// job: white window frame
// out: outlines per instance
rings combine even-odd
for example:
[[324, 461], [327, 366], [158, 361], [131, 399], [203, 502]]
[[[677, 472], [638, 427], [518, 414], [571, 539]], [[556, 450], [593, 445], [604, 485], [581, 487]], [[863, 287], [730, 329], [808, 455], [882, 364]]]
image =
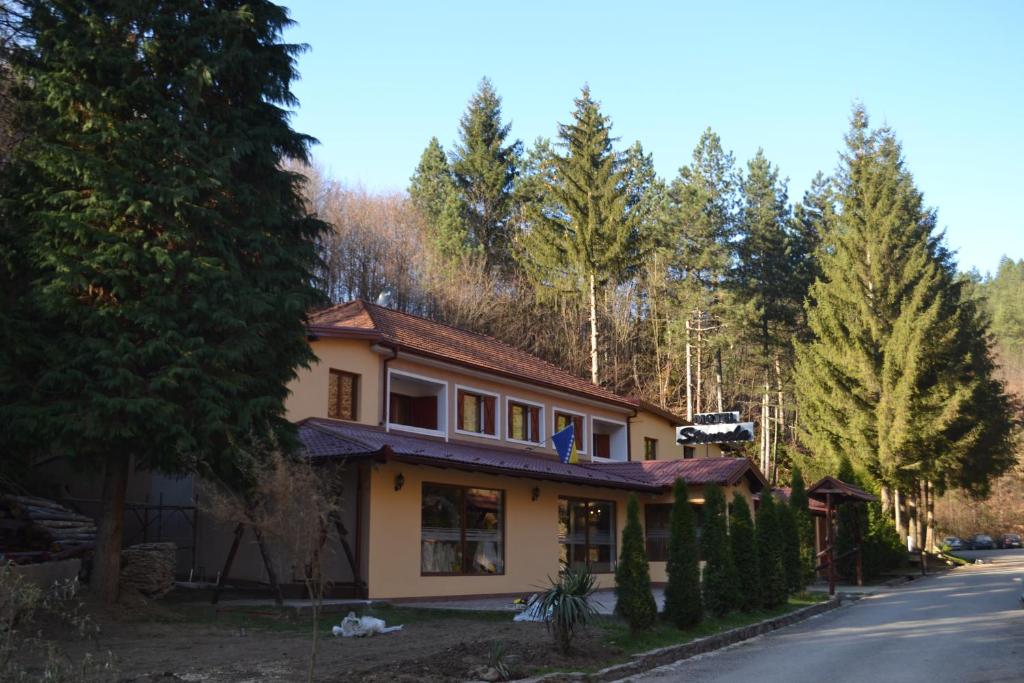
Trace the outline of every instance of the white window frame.
[[[591, 461], [596, 462], [612, 463], [623, 462], [629, 462], [629, 437], [627, 427], [627, 423], [599, 416], [591, 416], [591, 432], [593, 429], [593, 423], [597, 421], [618, 426], [622, 428], [623, 432], [623, 441], [626, 449], [624, 459], [608, 458], [591, 456]], [[614, 444], [609, 445], [614, 447]]]
[[[501, 439], [501, 431], [503, 423], [501, 416], [502, 401], [499, 393], [494, 392], [456, 383], [454, 388], [453, 419], [453, 432], [457, 434], [499, 440]], [[469, 393], [493, 397], [495, 400], [495, 434], [488, 434], [484, 432], [478, 432], [466, 431], [460, 428], [458, 421], [459, 390]]]
[[504, 402], [504, 415], [508, 415], [510, 403], [517, 403], [536, 407], [540, 408], [539, 422], [538, 427], [540, 440], [537, 442], [512, 438], [509, 431], [511, 427], [511, 421], [506, 419], [506, 425], [505, 440], [511, 443], [526, 445], [536, 447], [547, 447], [545, 430], [546, 424], [546, 405], [543, 403], [508, 395], [506, 395]]
[[590, 440], [588, 427], [589, 421], [589, 416], [585, 413], [559, 406], [553, 405], [551, 411], [551, 435], [555, 434], [557, 429], [556, 420], [556, 413], [562, 413], [583, 418], [583, 422], [582, 427], [583, 431], [582, 440], [582, 448], [577, 450], [577, 454], [584, 455], [588, 454], [588, 445]]
[[[431, 436], [441, 436], [448, 440], [449, 417], [448, 412], [449, 406], [448, 389], [449, 385], [447, 381], [399, 369], [388, 368], [385, 408], [385, 431], [395, 430]], [[433, 430], [392, 423], [390, 419], [390, 397], [393, 375], [397, 375], [401, 378], [408, 378], [442, 386], [441, 393], [438, 397], [438, 423], [441, 429]]]

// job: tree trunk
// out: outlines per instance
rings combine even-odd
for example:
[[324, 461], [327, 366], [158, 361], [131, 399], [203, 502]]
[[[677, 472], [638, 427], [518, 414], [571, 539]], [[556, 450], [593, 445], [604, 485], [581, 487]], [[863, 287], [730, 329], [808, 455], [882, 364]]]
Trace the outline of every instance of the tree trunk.
[[690, 335], [691, 325], [688, 318], [685, 323], [686, 335], [685, 355], [686, 363], [686, 416], [688, 421], [692, 422], [693, 416], [692, 385], [691, 350]]
[[717, 412], [723, 412], [723, 399], [722, 388], [723, 374], [722, 367], [721, 348], [716, 349], [716, 388]]
[[597, 311], [596, 304], [596, 284], [595, 275], [591, 272], [589, 282], [590, 324], [591, 377], [594, 384], [599, 384], [598, 351]]
[[119, 581], [124, 529], [124, 511], [129, 471], [130, 457], [125, 454], [115, 454], [107, 457], [104, 469], [104, 476], [100, 514], [98, 525], [91, 583], [92, 588], [106, 604], [117, 602], [119, 594]]
[[882, 485], [880, 488], [880, 500], [883, 513], [891, 518], [893, 514], [893, 509], [892, 498], [890, 488], [886, 485]]
[[696, 357], [696, 387], [695, 410], [698, 414], [702, 412], [702, 344], [703, 320], [701, 310], [697, 309], [697, 334]]
[[938, 549], [936, 537], [935, 521], [934, 508], [934, 487], [930, 482], [926, 482], [927, 498], [927, 522], [929, 543], [930, 550], [935, 553]]
[[906, 519], [903, 508], [904, 504], [903, 497], [898, 486], [894, 487], [894, 505], [895, 523], [901, 544], [905, 546], [907, 542], [907, 538], [908, 534], [905, 521]]
[[770, 424], [769, 403], [770, 379], [768, 370], [766, 369], [765, 374], [761, 405], [761, 421], [762, 425], [761, 452], [761, 470], [765, 475], [770, 477]]
[[774, 438], [772, 446], [772, 459], [773, 463], [772, 482], [778, 482], [778, 443], [781, 435], [784, 431], [785, 425], [784, 395], [782, 377], [781, 364], [778, 352], [776, 352], [774, 358], [777, 400], [776, 413], [776, 424]]

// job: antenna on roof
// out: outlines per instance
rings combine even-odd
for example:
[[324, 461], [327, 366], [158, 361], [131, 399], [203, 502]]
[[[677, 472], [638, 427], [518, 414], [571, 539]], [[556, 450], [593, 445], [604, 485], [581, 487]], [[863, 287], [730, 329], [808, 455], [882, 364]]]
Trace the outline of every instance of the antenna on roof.
[[376, 305], [387, 308], [390, 308], [392, 305], [394, 294], [390, 288], [386, 288], [381, 291], [376, 300]]

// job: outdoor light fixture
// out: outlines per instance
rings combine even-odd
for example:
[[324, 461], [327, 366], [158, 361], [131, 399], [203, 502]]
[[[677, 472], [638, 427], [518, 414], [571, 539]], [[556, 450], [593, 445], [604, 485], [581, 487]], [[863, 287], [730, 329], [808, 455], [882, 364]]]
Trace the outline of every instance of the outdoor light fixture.
[[400, 473], [395, 477], [394, 484], [394, 490], [397, 491], [401, 490], [403, 488], [405, 481], [404, 475]]
[[540, 490], [538, 486], [534, 486], [531, 492], [531, 497], [532, 501], [537, 501], [539, 498], [540, 494]]

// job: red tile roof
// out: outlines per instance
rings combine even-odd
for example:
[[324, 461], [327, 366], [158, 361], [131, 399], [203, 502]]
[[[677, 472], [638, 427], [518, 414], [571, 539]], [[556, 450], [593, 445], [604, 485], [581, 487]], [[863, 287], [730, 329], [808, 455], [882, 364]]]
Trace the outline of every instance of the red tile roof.
[[747, 458], [716, 458], [618, 463], [563, 464], [551, 455], [535, 454], [519, 449], [474, 444], [406, 434], [396, 431], [386, 432], [379, 428], [323, 418], [309, 418], [298, 423], [300, 439], [310, 457], [316, 459], [356, 457], [371, 457], [390, 458], [413, 463], [587, 485], [653, 492], [663, 491], [673, 485], [676, 478], [681, 476], [691, 485], [717, 484], [731, 485], [748, 476], [753, 490], [759, 490], [765, 480]]
[[876, 501], [877, 497], [856, 486], [852, 485], [830, 476], [826, 476], [808, 487], [807, 492], [809, 498], [825, 501], [828, 494], [832, 494], [837, 497], [833, 499], [836, 504], [861, 501], [866, 502]]
[[309, 329], [313, 335], [370, 338], [416, 354], [509, 378], [558, 390], [625, 407], [635, 408], [640, 405], [639, 401], [621, 396], [539, 358], [492, 337], [452, 327], [441, 323], [360, 300], [333, 306], [309, 315]]

